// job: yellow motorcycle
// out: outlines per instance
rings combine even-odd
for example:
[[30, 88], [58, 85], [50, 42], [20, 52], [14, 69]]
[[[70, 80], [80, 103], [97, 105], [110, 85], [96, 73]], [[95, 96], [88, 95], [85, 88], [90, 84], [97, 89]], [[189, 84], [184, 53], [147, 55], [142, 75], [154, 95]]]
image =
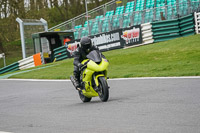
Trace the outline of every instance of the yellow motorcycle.
[[[86, 56], [87, 58], [80, 63], [84, 65], [85, 66], [81, 68], [80, 83], [81, 81], [81, 90], [78, 92], [81, 100], [84, 102], [90, 102], [92, 98], [92, 97], [96, 97], [99, 96], [101, 100], [101, 101], [105, 102], [108, 100], [109, 96], [109, 87], [107, 81], [107, 71], [109, 64], [108, 60], [102, 57], [102, 55], [99, 51], [93, 50]], [[72, 75], [70, 78], [73, 84], [74, 84], [74, 78]]]

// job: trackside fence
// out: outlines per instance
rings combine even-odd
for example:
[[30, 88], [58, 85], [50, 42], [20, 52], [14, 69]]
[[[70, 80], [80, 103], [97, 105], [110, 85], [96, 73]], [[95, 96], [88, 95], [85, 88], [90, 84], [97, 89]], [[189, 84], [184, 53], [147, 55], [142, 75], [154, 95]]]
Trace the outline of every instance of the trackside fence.
[[198, 13], [195, 12], [194, 14], [195, 20], [195, 28], [196, 34], [199, 34], [200, 32], [200, 12]]
[[154, 22], [152, 23], [152, 27], [154, 42], [157, 42], [169, 40], [179, 37], [180, 37], [179, 30], [180, 30], [179, 27], [179, 23], [178, 19], [174, 19], [176, 20], [169, 20], [158, 22]]
[[[87, 22], [86, 17], [86, 13], [80, 15], [74, 18], [60, 24], [49, 29], [49, 31], [61, 30], [62, 31], [69, 30], [74, 31], [74, 35], [76, 39], [79, 39], [84, 36], [89, 36], [109, 31], [115, 30], [121, 28], [125, 28], [129, 26], [140, 25], [140, 24], [149, 23], [157, 21], [168, 20], [178, 19], [178, 18], [192, 13], [196, 11], [196, 12], [200, 11], [200, 4], [199, 0], [179, 0], [175, 1], [165, 0], [154, 1], [154, 2], [150, 4], [148, 0], [141, 3], [140, 2], [142, 1], [138, 0], [134, 1], [132, 0], [128, 0], [122, 1], [123, 3], [119, 5], [118, 4], [117, 5], [115, 0], [113, 0], [109, 2], [88, 12], [89, 16], [90, 16], [89, 21], [90, 22]], [[123, 12], [118, 14], [116, 9], [118, 7], [123, 6]], [[128, 1], [134, 3], [133, 9], [131, 11], [130, 8], [130, 4], [128, 7], [127, 3]], [[140, 3], [139, 7], [143, 7], [138, 9], [138, 3]]]
[[0, 74], [7, 73], [7, 72], [11, 72], [19, 70], [27, 69], [30, 68], [44, 64], [44, 60], [42, 55], [43, 54], [39, 53], [34, 55], [21, 60], [19, 60], [19, 61], [9, 65], [0, 69]]
[[183, 36], [194, 35], [195, 33], [195, 27], [194, 20], [194, 16], [195, 15], [191, 14], [180, 18], [179, 21], [179, 25], [180, 31], [179, 31], [181, 36]]
[[6, 73], [7, 72], [11, 72], [19, 70], [19, 64], [20, 63], [16, 62], [14, 63], [13, 63], [7, 66], [0, 69], [0, 74]]
[[[194, 22], [194, 14], [191, 14], [186, 16], [171, 20], [160, 21], [149, 23], [145, 23], [140, 25], [132, 26], [129, 27], [102, 33], [97, 35], [90, 36], [93, 42], [93, 44], [98, 46], [100, 50], [105, 51], [115, 49], [122, 48], [133, 45], [137, 45], [144, 44], [142, 45], [169, 40], [180, 37], [187, 36], [195, 34], [195, 29], [200, 28], [200, 15], [198, 14], [197, 18]], [[56, 61], [62, 60], [70, 57], [66, 47], [62, 46], [54, 50], [54, 55], [56, 59]], [[78, 39], [74, 42], [79, 43], [80, 39]], [[195, 22], [197, 23], [195, 27]]]
[[186, 36], [195, 34], [194, 15], [192, 14], [185, 16], [178, 19], [162, 21], [160, 22], [154, 22], [152, 23], [152, 27], [154, 42], [157, 42], [169, 40], [183, 36]]
[[62, 46], [53, 50], [54, 52], [54, 56], [56, 60], [57, 61], [58, 61], [68, 58], [67, 50], [65, 46]]
[[[122, 48], [127, 47], [133, 45], [148, 44], [156, 42], [165, 41], [184, 36], [187, 36], [195, 34], [195, 31], [198, 35], [200, 32], [200, 13], [194, 13], [180, 18], [171, 20], [159, 21], [151, 23], [145, 23], [140, 25], [130, 26], [125, 28], [121, 28], [116, 30], [106, 32], [91, 36], [90, 37], [92, 40], [93, 44], [98, 46], [101, 51], [105, 51]], [[34, 55], [14, 63], [0, 69], [0, 74], [1, 74], [18, 70], [21, 70], [33, 67], [44, 64], [44, 59], [42, 55], [44, 54], [40, 53], [39, 53]], [[56, 60], [57, 61], [58, 61], [69, 58], [73, 56], [73, 52], [76, 50], [77, 46], [80, 42], [80, 39], [76, 39], [71, 43], [67, 45], [69, 46], [62, 46], [58, 48], [54, 49], [54, 56]]]
[[152, 43], [154, 42], [152, 28], [152, 24], [150, 23], [144, 23], [146, 24], [141, 24], [142, 36], [143, 44], [147, 44]]

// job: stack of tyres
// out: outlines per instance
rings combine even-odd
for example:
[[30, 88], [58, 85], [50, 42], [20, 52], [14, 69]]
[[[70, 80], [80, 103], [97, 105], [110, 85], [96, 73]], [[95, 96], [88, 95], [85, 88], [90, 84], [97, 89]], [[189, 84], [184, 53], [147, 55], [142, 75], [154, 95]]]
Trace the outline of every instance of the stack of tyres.
[[179, 27], [179, 23], [178, 19], [173, 19], [175, 20], [167, 20], [163, 21], [155, 22], [152, 23], [152, 27], [154, 42], [157, 42], [169, 40], [180, 37], [180, 35], [179, 31], [180, 31]]
[[182, 36], [194, 35], [195, 33], [195, 31], [194, 18], [193, 14], [189, 14], [191, 15], [188, 15], [179, 19], [180, 33], [181, 37]]
[[56, 61], [58, 61], [68, 58], [67, 51], [66, 47], [64, 46], [60, 46], [62, 47], [59, 47], [53, 50], [54, 52], [54, 56], [56, 59]]

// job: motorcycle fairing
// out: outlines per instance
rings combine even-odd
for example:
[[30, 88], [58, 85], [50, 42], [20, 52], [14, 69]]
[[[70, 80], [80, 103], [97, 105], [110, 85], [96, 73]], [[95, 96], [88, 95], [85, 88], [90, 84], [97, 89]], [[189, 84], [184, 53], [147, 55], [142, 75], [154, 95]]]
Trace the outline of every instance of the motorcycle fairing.
[[[82, 81], [84, 82], [85, 90], [83, 89], [82, 91], [83, 95], [84, 95], [89, 98], [98, 96], [98, 94], [94, 89], [92, 86], [92, 82], [95, 82], [95, 84], [98, 88], [99, 84], [98, 78], [101, 77], [105, 77], [107, 80], [107, 69], [109, 64], [107, 60], [101, 57], [101, 54], [98, 53], [98, 51], [93, 50], [95, 51], [90, 52], [89, 56], [87, 56], [88, 59], [83, 60], [81, 63], [83, 64], [87, 62], [87, 68], [82, 71]], [[88, 61], [89, 59], [89, 63]]]
[[90, 60], [87, 64], [87, 68], [91, 70], [96, 72], [100, 72], [106, 70], [107, 69], [109, 64], [107, 60], [102, 58], [102, 60], [100, 64], [99, 65], [94, 62], [95, 61]]
[[90, 52], [86, 57], [91, 60], [95, 62], [96, 63], [100, 63], [102, 59], [101, 53], [99, 51], [95, 50], [94, 50]]

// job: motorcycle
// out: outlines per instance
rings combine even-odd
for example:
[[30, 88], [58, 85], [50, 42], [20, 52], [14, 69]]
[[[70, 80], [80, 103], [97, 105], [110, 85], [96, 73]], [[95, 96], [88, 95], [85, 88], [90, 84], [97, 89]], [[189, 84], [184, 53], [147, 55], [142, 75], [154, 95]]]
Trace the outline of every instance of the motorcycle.
[[[83, 66], [81, 69], [80, 80], [81, 84], [81, 88], [78, 92], [81, 100], [84, 102], [90, 102], [92, 98], [93, 97], [97, 97], [98, 95], [102, 102], [106, 102], [108, 100], [109, 96], [109, 87], [107, 81], [107, 72], [109, 64], [108, 60], [102, 57], [102, 55], [99, 51], [93, 50], [86, 56], [87, 58], [80, 63], [84, 65]], [[70, 77], [70, 78], [74, 86], [75, 81], [73, 76]]]

